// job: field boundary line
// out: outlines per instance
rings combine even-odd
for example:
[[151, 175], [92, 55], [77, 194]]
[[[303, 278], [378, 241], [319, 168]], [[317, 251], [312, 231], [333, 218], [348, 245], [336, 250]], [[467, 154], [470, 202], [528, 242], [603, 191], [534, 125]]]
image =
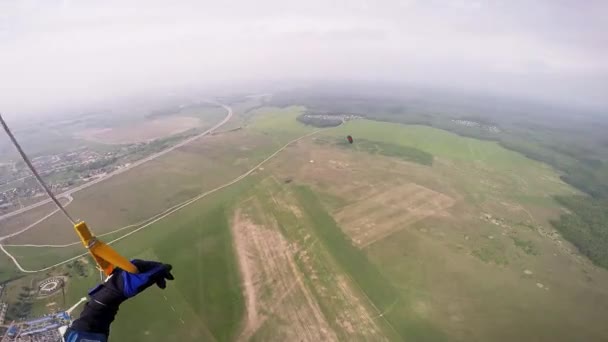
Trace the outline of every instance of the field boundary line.
[[[289, 146], [301, 140], [318, 133], [336, 127], [331, 127], [313, 131], [288, 142], [276, 151], [252, 168], [246, 172], [229, 182], [207, 191], [200, 194], [173, 207], [166, 210], [162, 213], [153, 216], [142, 226], [134, 230], [107, 243], [110, 245], [134, 234], [146, 228], [172, 214], [188, 206], [209, 195], [232, 185], [240, 181], [248, 176]], [[81, 254], [58, 263], [38, 270], [27, 270], [22, 267], [14, 256], [7, 251], [1, 243], [0, 250], [10, 258], [18, 269], [24, 273], [34, 273], [43, 272], [49, 270], [85, 256], [88, 252]], [[105, 235], [111, 234], [126, 229], [131, 225], [117, 229], [113, 231], [105, 233]], [[13, 247], [32, 247], [34, 246], [14, 245], [10, 245]], [[67, 247], [81, 243], [78, 242], [64, 246]], [[62, 248], [58, 245], [55, 245], [54, 248]]]
[[[18, 235], [29, 230], [35, 226], [41, 223], [52, 216], [56, 213], [61, 209], [56, 209], [40, 219], [26, 227], [21, 229], [16, 232], [0, 237], [0, 242], [4, 240]], [[68, 202], [63, 206], [65, 207], [69, 206], [72, 202], [74, 198], [70, 195], [67, 196]]]

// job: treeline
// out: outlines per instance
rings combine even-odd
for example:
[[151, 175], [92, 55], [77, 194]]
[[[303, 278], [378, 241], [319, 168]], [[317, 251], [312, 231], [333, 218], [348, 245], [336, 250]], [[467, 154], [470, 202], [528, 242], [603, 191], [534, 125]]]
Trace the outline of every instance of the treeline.
[[132, 149], [128, 157], [128, 161], [134, 161], [147, 156], [151, 154], [159, 152], [176, 144], [183, 140], [196, 134], [196, 129], [191, 129], [184, 132], [164, 138], [160, 138], [147, 143], [139, 144], [136, 148]]
[[76, 260], [71, 263], [66, 264], [68, 269], [69, 269], [68, 273], [70, 277], [71, 275], [71, 271], [74, 271], [77, 275], [81, 277], [85, 277], [87, 273], [85, 268], [82, 262], [78, 260]]
[[558, 133], [553, 133], [543, 145], [522, 139], [518, 141], [514, 138], [504, 138], [498, 142], [506, 148], [523, 154], [529, 158], [549, 164], [563, 173], [560, 177], [563, 181], [590, 196], [560, 196], [555, 198], [559, 203], [571, 211], [567, 214], [562, 214], [558, 220], [554, 220], [550, 223], [584, 255], [597, 265], [608, 269], [608, 183], [602, 174], [605, 170], [603, 161], [598, 158], [589, 156], [602, 154], [604, 147], [597, 143], [584, 146], [571, 142], [566, 148]]
[[317, 116], [313, 116], [306, 114], [302, 114], [297, 117], [297, 120], [302, 123], [308, 125], [321, 128], [326, 127], [332, 127], [339, 126], [343, 122], [341, 118], [335, 117], [337, 118]]
[[7, 320], [17, 320], [29, 316], [31, 312], [33, 306], [32, 299], [32, 289], [27, 286], [22, 286], [21, 290], [16, 301], [10, 303], [7, 314]]
[[597, 172], [601, 172], [599, 170], [595, 172], [587, 167], [572, 167], [564, 170], [565, 174], [560, 177], [565, 182], [597, 199], [608, 199], [608, 184], [602, 183]]
[[479, 139], [496, 141], [505, 148], [522, 154], [531, 159], [545, 163], [560, 171], [562, 181], [590, 196], [559, 197], [558, 202], [571, 210], [572, 214], [562, 214], [559, 219], [551, 222], [554, 227], [583, 254], [597, 265], [608, 269], [608, 177], [601, 174], [606, 171], [605, 165], [607, 161], [601, 160], [606, 148], [600, 144], [597, 140], [589, 139], [577, 141], [565, 138], [578, 134], [574, 132], [554, 132], [546, 128], [537, 127], [535, 136], [528, 132], [524, 131], [511, 130], [506, 133], [493, 134], [491, 132], [464, 126], [456, 127], [447, 122], [435, 122], [432, 126], [450, 131], [457, 134]]
[[[425, 151], [411, 147], [381, 142], [367, 140], [365, 139], [357, 139], [354, 144], [355, 149], [374, 154], [378, 154], [386, 156], [398, 158], [403, 160], [428, 166], [432, 166], [434, 159], [433, 155]], [[345, 143], [340, 143], [344, 146], [348, 144]]]
[[95, 170], [103, 168], [109, 166], [113, 164], [117, 161], [117, 157], [109, 157], [111, 158], [106, 158], [94, 161], [94, 162], [89, 163], [75, 166], [71, 168], [71, 171], [77, 172], [81, 172]]
[[560, 204], [569, 209], [571, 213], [562, 215], [560, 219], [552, 222], [554, 226], [563, 236], [577, 247], [581, 253], [585, 255], [596, 264], [608, 269], [608, 199], [595, 199], [583, 196], [558, 196], [556, 198]]

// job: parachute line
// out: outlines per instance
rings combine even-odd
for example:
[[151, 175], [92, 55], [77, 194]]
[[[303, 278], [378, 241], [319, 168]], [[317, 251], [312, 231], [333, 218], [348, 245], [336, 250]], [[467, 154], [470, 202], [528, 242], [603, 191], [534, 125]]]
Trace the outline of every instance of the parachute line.
[[58, 200], [50, 190], [41, 177], [20, 145], [11, 131], [0, 113], [0, 122], [11, 141], [28, 167], [31, 171], [37, 180], [40, 185], [44, 190], [57, 207], [74, 226], [77, 223]]

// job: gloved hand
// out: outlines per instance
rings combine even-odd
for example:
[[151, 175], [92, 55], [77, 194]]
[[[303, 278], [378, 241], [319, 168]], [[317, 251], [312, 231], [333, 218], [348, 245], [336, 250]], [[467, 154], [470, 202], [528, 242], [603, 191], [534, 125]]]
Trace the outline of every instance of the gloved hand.
[[66, 341], [83, 340], [97, 340], [104, 341], [109, 334], [109, 329], [118, 311], [119, 305], [126, 300], [136, 295], [155, 283], [163, 290], [166, 286], [166, 281], [175, 279], [171, 273], [172, 266], [158, 262], [138, 260], [131, 261], [139, 270], [139, 274], [131, 274], [117, 267], [104, 283], [97, 286], [89, 292], [90, 300], [85, 306], [79, 318], [74, 321], [64, 336]]
[[154, 284], [163, 290], [166, 286], [166, 280], [175, 280], [171, 273], [172, 265], [151, 261], [147, 261], [135, 259], [131, 261], [139, 270], [139, 274], [131, 274], [117, 267], [104, 283], [89, 292], [90, 297], [98, 303], [110, 306], [117, 306], [127, 299], [133, 297]]
[[155, 284], [162, 289], [166, 288], [166, 280], [174, 280], [173, 276], [170, 272], [172, 268], [172, 265], [151, 261], [145, 261], [136, 259], [131, 261], [137, 268], [139, 272], [138, 274], [132, 274], [117, 268], [113, 273], [112, 276], [118, 278], [117, 284], [117, 288], [120, 289], [125, 297], [130, 298], [136, 295], [152, 285]]

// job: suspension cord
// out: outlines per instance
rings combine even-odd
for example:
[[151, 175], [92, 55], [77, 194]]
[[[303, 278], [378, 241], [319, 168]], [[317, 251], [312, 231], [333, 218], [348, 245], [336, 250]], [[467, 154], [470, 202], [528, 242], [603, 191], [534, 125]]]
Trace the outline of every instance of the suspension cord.
[[37, 180], [40, 185], [44, 190], [57, 207], [74, 226], [77, 222], [73, 219], [63, 206], [58, 200], [45, 183], [27, 156], [14, 136], [6, 123], [0, 113], [0, 122], [13, 144], [16, 148], [20, 154], [23, 160], [27, 165]]

